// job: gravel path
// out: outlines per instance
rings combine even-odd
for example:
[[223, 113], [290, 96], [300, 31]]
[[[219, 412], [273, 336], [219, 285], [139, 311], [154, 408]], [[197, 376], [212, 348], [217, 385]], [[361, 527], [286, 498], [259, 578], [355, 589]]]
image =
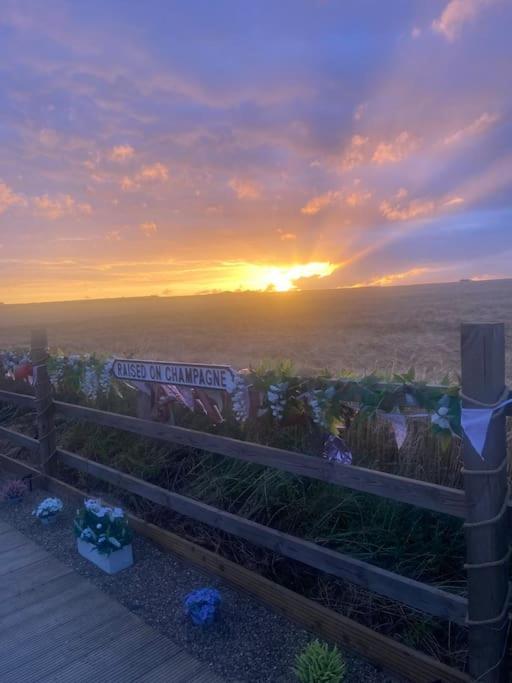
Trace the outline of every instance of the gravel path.
[[[0, 503], [0, 518], [38, 543], [56, 557], [112, 596], [150, 625], [176, 642], [197, 658], [208, 663], [227, 681], [245, 681], [253, 683], [297, 683], [291, 670], [296, 654], [311, 640], [312, 636], [250, 597], [231, 588], [217, 577], [205, 574], [167, 552], [162, 551], [150, 541], [138, 536], [133, 542], [135, 565], [121, 574], [109, 577], [77, 553], [72, 528], [72, 522], [77, 502], [63, 497], [65, 508], [53, 526], [45, 527], [31, 515], [32, 508], [45, 497], [44, 492], [36, 491], [27, 495], [21, 504]], [[222, 594], [221, 617], [216, 624], [208, 628], [194, 627], [184, 615], [182, 605], [184, 597], [192, 590], [207, 586], [216, 587]], [[349, 682], [397, 683], [395, 679], [379, 671], [363, 660], [346, 655]]]

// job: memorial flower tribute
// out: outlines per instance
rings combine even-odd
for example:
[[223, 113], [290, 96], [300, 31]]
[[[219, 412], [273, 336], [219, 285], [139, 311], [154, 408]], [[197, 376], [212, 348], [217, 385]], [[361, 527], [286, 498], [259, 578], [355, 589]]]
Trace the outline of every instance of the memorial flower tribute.
[[109, 573], [113, 573], [133, 564], [133, 558], [131, 544], [133, 535], [124, 512], [121, 508], [104, 505], [99, 499], [87, 499], [77, 511], [74, 522], [74, 531], [77, 542], [77, 548], [82, 555], [96, 564]]

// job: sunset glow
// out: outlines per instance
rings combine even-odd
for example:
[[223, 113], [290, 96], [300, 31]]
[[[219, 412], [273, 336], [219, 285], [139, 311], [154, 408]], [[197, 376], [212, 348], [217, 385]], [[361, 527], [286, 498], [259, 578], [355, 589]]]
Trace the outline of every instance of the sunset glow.
[[512, 22], [512, 5], [498, 0], [447, 0], [376, 3], [366, 12], [357, 1], [284, 0], [265, 7], [252, 3], [249, 18], [235, 0], [207, 4], [154, 1], [150, 12], [143, 3], [91, 0], [86, 5], [65, 0], [4, 0], [0, 17], [0, 301], [8, 303], [85, 298], [153, 295], [168, 296], [244, 290], [256, 291], [380, 286], [509, 276], [512, 259], [512, 159], [510, 65], [512, 50], [507, 28]]

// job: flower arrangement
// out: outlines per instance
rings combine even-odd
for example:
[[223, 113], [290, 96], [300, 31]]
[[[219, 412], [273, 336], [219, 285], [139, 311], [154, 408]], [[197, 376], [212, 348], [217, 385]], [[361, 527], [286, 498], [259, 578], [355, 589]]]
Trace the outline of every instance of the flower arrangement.
[[32, 515], [44, 523], [47, 523], [55, 519], [57, 515], [63, 508], [63, 502], [59, 498], [49, 497], [39, 503], [39, 505], [32, 511]]
[[74, 530], [76, 538], [91, 545], [102, 555], [107, 556], [131, 543], [133, 535], [124, 512], [121, 508], [106, 506], [96, 499], [89, 499], [84, 501], [83, 507], [77, 510], [74, 522]]
[[184, 601], [185, 611], [191, 619], [194, 624], [199, 625], [206, 625], [212, 623], [216, 616], [218, 607], [220, 603], [221, 599], [220, 593], [216, 589], [208, 588], [203, 588], [194, 591], [187, 595]]
[[340, 683], [345, 679], [346, 673], [346, 665], [341, 655], [336, 647], [330, 649], [328, 645], [315, 640], [310, 643], [297, 657], [294, 671], [300, 683]]
[[17, 502], [21, 501], [23, 497], [27, 492], [27, 487], [25, 483], [21, 480], [11, 480], [5, 484], [1, 492], [3, 499], [12, 502]]

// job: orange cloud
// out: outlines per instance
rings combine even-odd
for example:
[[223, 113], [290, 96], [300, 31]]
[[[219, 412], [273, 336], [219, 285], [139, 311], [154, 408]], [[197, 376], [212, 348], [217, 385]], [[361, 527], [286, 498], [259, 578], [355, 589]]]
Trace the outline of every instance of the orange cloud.
[[301, 208], [301, 213], [308, 215], [314, 215], [326, 207], [330, 205], [338, 199], [340, 195], [340, 191], [330, 191], [321, 195], [314, 197], [307, 202], [306, 205]]
[[379, 165], [390, 163], [395, 163], [404, 159], [417, 149], [419, 142], [418, 138], [403, 130], [392, 142], [380, 142], [375, 149], [372, 159], [373, 162]]
[[140, 230], [148, 237], [149, 237], [157, 232], [157, 226], [155, 222], [144, 222], [139, 225]]
[[236, 193], [238, 199], [255, 199], [259, 198], [261, 194], [260, 189], [254, 182], [247, 180], [243, 180], [235, 177], [230, 180], [228, 184], [231, 189]]
[[385, 200], [381, 203], [379, 209], [382, 215], [389, 220], [394, 221], [406, 221], [431, 215], [442, 209], [458, 205], [464, 202], [463, 198], [459, 196], [450, 197], [446, 197], [440, 200], [414, 199], [405, 204], [400, 201], [407, 196], [407, 191], [402, 187], [396, 194], [393, 202]]
[[121, 239], [121, 234], [120, 230], [111, 230], [105, 234], [105, 239], [108, 241], [120, 241]]
[[294, 240], [298, 237], [295, 233], [278, 231], [280, 234], [280, 239], [283, 241], [287, 241]]
[[353, 192], [347, 195], [345, 199], [346, 204], [351, 207], [356, 207], [361, 205], [365, 202], [372, 197], [372, 193], [368, 191], [363, 191], [359, 192]]
[[386, 200], [381, 203], [379, 208], [382, 215], [389, 220], [396, 221], [405, 221], [424, 216], [433, 213], [436, 205], [433, 201], [412, 200], [405, 207], [398, 204], [392, 204]]
[[34, 197], [33, 202], [36, 214], [54, 220], [66, 215], [89, 215], [93, 212], [91, 205], [87, 203], [78, 203], [70, 194], [58, 195], [51, 199], [46, 193], [45, 195]]
[[390, 273], [375, 279], [365, 282], [358, 283], [350, 287], [352, 288], [356, 288], [378, 286], [389, 286], [402, 281], [430, 272], [435, 272], [436, 269], [425, 267], [416, 267], [402, 272]]
[[481, 134], [494, 124], [500, 117], [496, 114], [490, 114], [486, 112], [479, 117], [464, 127], [456, 131], [444, 139], [444, 144], [450, 145], [460, 142], [466, 138]]
[[169, 180], [169, 169], [163, 164], [158, 162], [151, 165], [147, 165], [143, 166], [137, 175], [136, 179], [143, 182], [146, 181], [156, 181], [163, 182]]
[[157, 163], [142, 166], [138, 172], [133, 177], [125, 176], [121, 179], [120, 184], [121, 189], [126, 192], [134, 191], [140, 189], [142, 183], [166, 182], [169, 178], [169, 168], [160, 162], [155, 162]]
[[436, 32], [441, 34], [450, 42], [455, 40], [460, 34], [463, 25], [475, 19], [484, 8], [496, 2], [496, 0], [450, 0], [443, 11], [440, 17], [432, 22], [432, 27]]
[[119, 145], [112, 148], [109, 156], [112, 161], [123, 162], [133, 157], [135, 152], [134, 148], [130, 145]]
[[20, 195], [14, 192], [6, 183], [0, 182], [0, 214], [4, 213], [8, 208], [15, 206], [24, 206], [26, 203], [25, 199]]

